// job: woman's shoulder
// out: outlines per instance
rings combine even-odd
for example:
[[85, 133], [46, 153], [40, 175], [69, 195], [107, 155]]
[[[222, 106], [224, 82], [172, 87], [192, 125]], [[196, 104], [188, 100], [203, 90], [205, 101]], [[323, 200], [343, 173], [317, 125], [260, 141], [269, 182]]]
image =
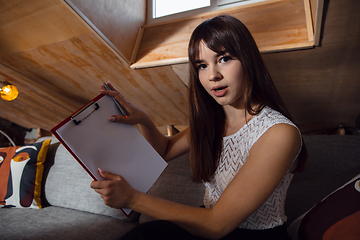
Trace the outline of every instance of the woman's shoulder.
[[300, 151], [298, 150], [301, 146], [301, 135], [300, 131], [296, 125], [289, 119], [279, 112], [269, 107], [265, 107], [262, 111], [263, 115], [260, 121], [262, 121], [264, 128], [260, 137], [263, 141], [257, 141], [255, 145], [261, 145], [265, 144], [266, 145], [270, 143], [287, 148], [292, 151], [296, 152]]
[[300, 134], [299, 130], [298, 129], [294, 124], [290, 124], [286, 122], [281, 122], [276, 124], [275, 124], [271, 127], [264, 134], [268, 133], [269, 134], [279, 136], [283, 138], [291, 137], [295, 137], [299, 138]]
[[[288, 124], [284, 123], [280, 123], [273, 126], [266, 131], [259, 139], [254, 145], [258, 149], [267, 149], [267, 153], [269, 154], [272, 152], [282, 151], [292, 157], [288, 159], [294, 161], [299, 153], [301, 149], [302, 143], [301, 139], [301, 135], [298, 129], [293, 125]], [[270, 149], [269, 146], [273, 146]]]
[[259, 138], [277, 138], [279, 137], [284, 140], [289, 139], [290, 140], [300, 139], [300, 132], [297, 126], [289, 119], [279, 112], [267, 106], [265, 106], [257, 116], [253, 119], [254, 121], [250, 124], [249, 129], [252, 133], [251, 133], [253, 144], [258, 141]]
[[291, 125], [296, 128], [298, 127], [288, 118], [278, 111], [271, 108], [267, 106], [265, 106], [262, 110], [257, 116], [257, 122], [256, 124], [261, 126], [270, 128], [271, 127], [275, 125], [284, 123], [285, 124]]

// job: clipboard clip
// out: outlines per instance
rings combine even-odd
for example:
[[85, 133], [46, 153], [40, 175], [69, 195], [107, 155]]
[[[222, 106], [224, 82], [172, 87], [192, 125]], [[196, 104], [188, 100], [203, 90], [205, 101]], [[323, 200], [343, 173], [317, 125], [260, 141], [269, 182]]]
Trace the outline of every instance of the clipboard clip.
[[[89, 116], [94, 112], [100, 108], [99, 104], [93, 101], [89, 103], [82, 108], [77, 112], [70, 117], [71, 119], [75, 124], [75, 125], [79, 125], [81, 122], [82, 121]], [[76, 120], [75, 118], [80, 115], [83, 111], [90, 107], [92, 105], [94, 105], [94, 109], [80, 120]]]

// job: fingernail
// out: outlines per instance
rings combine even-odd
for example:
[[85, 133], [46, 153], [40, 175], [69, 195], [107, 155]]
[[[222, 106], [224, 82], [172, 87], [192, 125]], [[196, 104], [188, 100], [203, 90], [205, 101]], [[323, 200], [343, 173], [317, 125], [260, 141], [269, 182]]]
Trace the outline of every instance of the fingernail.
[[109, 121], [113, 122], [117, 119], [116, 118], [112, 116], [112, 117], [109, 118]]
[[104, 173], [104, 171], [99, 168], [98, 169], [98, 170], [100, 173]]

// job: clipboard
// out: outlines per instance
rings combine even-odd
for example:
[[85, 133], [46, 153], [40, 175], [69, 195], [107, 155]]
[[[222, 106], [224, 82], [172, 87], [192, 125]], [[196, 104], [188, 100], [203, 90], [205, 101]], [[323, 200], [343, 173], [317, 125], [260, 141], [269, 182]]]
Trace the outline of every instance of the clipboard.
[[[110, 116], [119, 114], [119, 110], [110, 96], [100, 94], [84, 106], [49, 131], [57, 138], [93, 179], [98, 181], [105, 180], [98, 171], [98, 168], [113, 173], [123, 176], [132, 187], [146, 194], [166, 167], [167, 163], [146, 140], [134, 126], [125, 124], [107, 121]], [[132, 211], [128, 209], [121, 209], [128, 218]]]

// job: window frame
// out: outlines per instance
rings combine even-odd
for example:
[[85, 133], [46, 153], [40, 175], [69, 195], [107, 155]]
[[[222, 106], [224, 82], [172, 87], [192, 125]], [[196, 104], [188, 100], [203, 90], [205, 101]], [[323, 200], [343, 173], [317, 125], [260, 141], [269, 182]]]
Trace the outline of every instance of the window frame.
[[173, 14], [157, 18], [153, 18], [153, 0], [147, 0], [147, 25], [155, 24], [170, 21], [177, 19], [189, 17], [196, 15], [220, 10], [249, 4], [267, 1], [270, 1], [268, 0], [231, 0], [237, 2], [231, 3], [224, 3], [220, 5], [218, 5], [217, 0], [211, 0], [210, 6], [191, 10]]

